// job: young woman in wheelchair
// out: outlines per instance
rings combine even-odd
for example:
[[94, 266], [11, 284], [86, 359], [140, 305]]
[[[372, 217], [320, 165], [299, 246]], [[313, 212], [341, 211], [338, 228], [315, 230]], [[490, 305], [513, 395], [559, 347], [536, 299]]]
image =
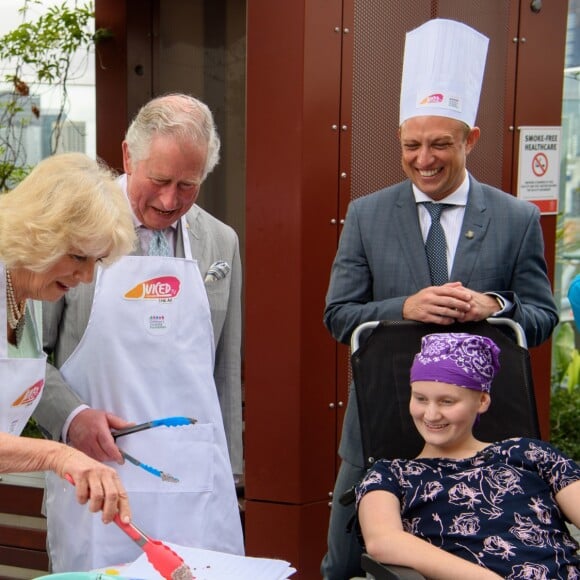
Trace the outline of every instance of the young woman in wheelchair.
[[359, 524], [367, 552], [378, 561], [412, 567], [428, 578], [449, 579], [527, 578], [533, 580], [562, 578], [567, 580], [580, 578], [580, 560], [577, 553], [578, 545], [569, 532], [566, 519], [580, 527], [580, 466], [547, 443], [534, 439], [516, 438], [490, 443], [477, 440], [471, 429], [491, 403], [490, 386], [499, 367], [499, 348], [491, 339], [477, 335], [442, 333], [423, 336], [420, 352], [415, 357], [411, 370], [410, 412], [417, 429], [424, 440], [424, 448], [415, 459], [379, 460], [356, 489]]

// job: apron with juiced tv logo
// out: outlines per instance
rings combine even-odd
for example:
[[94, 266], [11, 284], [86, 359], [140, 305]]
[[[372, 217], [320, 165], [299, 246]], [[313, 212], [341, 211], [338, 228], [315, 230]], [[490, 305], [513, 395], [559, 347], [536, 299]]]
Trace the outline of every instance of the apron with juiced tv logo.
[[[196, 261], [192, 259], [190, 245], [185, 243], [185, 258], [127, 256], [109, 267], [98, 269], [93, 305], [86, 331], [77, 348], [60, 370], [66, 380], [88, 405], [111, 412], [129, 421], [139, 423], [170, 416], [185, 416], [197, 419], [195, 424], [182, 427], [160, 427], [125, 436], [116, 440], [119, 447], [143, 462], [179, 479], [176, 483], [167, 482], [128, 462], [116, 467], [128, 492], [134, 522], [152, 537], [182, 545], [239, 554], [243, 554], [243, 541], [239, 511], [220, 408], [213, 377], [214, 343], [208, 300]], [[87, 508], [76, 503], [74, 489], [56, 477], [49, 477], [47, 483], [48, 540], [53, 572], [80, 571], [133, 561], [143, 552], [114, 525], [103, 525], [99, 514], [91, 514]], [[188, 238], [182, 218], [183, 240]]]

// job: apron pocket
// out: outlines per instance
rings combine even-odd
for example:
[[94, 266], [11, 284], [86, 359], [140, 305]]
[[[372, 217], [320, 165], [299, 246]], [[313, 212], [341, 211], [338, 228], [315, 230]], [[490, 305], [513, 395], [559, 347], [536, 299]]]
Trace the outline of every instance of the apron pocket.
[[178, 479], [178, 482], [166, 481], [125, 459], [125, 464], [121, 466], [113, 465], [117, 469], [127, 491], [142, 491], [167, 493], [176, 492], [212, 492], [213, 487], [216, 447], [213, 423], [201, 424], [197, 424], [180, 427], [159, 427], [117, 438], [117, 444], [121, 450], [126, 452], [143, 463]]

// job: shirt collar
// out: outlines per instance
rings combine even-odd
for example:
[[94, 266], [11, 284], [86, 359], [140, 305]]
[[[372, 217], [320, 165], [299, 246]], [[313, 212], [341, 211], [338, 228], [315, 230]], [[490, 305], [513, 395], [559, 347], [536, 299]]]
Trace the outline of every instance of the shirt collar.
[[[452, 205], [465, 206], [467, 203], [469, 188], [469, 175], [467, 170], [463, 181], [457, 189], [446, 197], [441, 202]], [[417, 188], [413, 183], [412, 186], [416, 204], [434, 201], [428, 196]]]

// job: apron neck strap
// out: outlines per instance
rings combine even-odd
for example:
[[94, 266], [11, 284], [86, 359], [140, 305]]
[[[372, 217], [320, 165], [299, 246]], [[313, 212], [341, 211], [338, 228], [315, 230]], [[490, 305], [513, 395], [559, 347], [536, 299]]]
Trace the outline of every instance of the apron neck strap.
[[182, 230], [182, 237], [184, 252], [184, 257], [189, 260], [193, 260], [191, 246], [189, 239], [188, 226], [185, 214], [180, 219], [180, 226]]

